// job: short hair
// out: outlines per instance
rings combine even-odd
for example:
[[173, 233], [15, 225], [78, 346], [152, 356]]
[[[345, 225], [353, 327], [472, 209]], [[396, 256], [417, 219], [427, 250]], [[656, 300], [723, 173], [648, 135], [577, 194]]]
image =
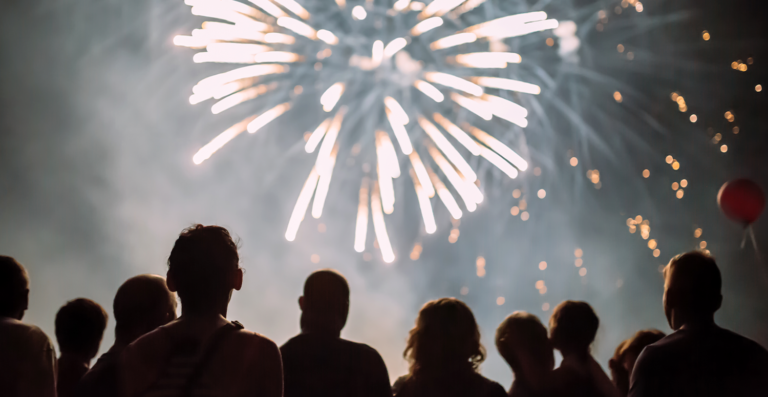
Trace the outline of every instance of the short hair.
[[547, 329], [535, 315], [522, 311], [516, 311], [507, 317], [499, 326], [496, 331], [495, 339], [495, 343], [500, 354], [514, 371], [520, 371], [522, 363], [519, 360], [520, 354], [517, 352], [527, 352], [526, 356], [538, 360], [540, 365], [545, 365], [549, 360], [553, 360], [553, 351], [547, 333]]
[[238, 247], [227, 229], [219, 226], [206, 226], [197, 224], [182, 231], [175, 243], [168, 260], [168, 266], [180, 298], [187, 307], [198, 307], [207, 305], [220, 294], [229, 292], [227, 282], [232, 270], [238, 268], [239, 260]]
[[13, 257], [0, 255], [0, 316], [10, 316], [19, 309], [23, 295], [28, 289], [28, 277], [25, 268], [17, 261]]
[[587, 302], [566, 300], [558, 305], [554, 310], [550, 318], [550, 336], [554, 346], [560, 350], [567, 349], [580, 350], [589, 349], [589, 347], [594, 340], [599, 326], [599, 319], [590, 305]]
[[83, 354], [90, 353], [95, 354], [107, 324], [108, 316], [105, 310], [98, 304], [90, 299], [78, 298], [68, 302], [58, 310], [55, 320], [55, 332], [61, 353], [70, 353]]
[[469, 369], [476, 371], [485, 358], [485, 350], [480, 341], [480, 332], [474, 316], [470, 308], [463, 302], [454, 298], [444, 298], [427, 302], [420, 311], [414, 328], [410, 331], [406, 348], [403, 354], [411, 363], [410, 374], [414, 375], [421, 372], [429, 372], [442, 369], [446, 370], [457, 369]]
[[309, 305], [309, 310], [316, 310], [333, 309], [349, 302], [350, 289], [347, 281], [343, 275], [332, 269], [323, 269], [314, 272], [306, 279], [303, 290], [303, 295], [305, 298], [305, 305]]
[[169, 306], [175, 307], [175, 296], [167, 287], [165, 278], [157, 275], [145, 274], [130, 278], [121, 285], [117, 291], [113, 303], [113, 309], [116, 333], [141, 327], [163, 315]]
[[[722, 297], [721, 293], [722, 283], [721, 274], [714, 258], [706, 253], [699, 251], [692, 251], [677, 256], [672, 259], [664, 270], [665, 277], [669, 283], [668, 288], [675, 292], [675, 307], [699, 314], [711, 314], [718, 310]], [[672, 279], [668, 280], [671, 275]]]

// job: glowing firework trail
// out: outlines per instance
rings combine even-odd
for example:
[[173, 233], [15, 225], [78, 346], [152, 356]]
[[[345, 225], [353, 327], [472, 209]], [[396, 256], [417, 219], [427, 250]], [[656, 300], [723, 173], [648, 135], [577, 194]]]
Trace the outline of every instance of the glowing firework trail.
[[327, 167], [330, 168], [326, 172], [321, 174], [319, 180], [313, 203], [312, 212], [313, 218], [318, 219], [321, 217], [326, 197], [329, 190], [334, 165], [335, 166], [338, 149], [338, 144], [336, 144], [329, 158]]
[[414, 184], [426, 231], [429, 235], [436, 231], [436, 224], [430, 200], [428, 195], [421, 185], [413, 170], [411, 170], [411, 178]]
[[362, 181], [359, 193], [359, 203], [356, 224], [355, 238], [354, 247], [356, 251], [362, 253], [365, 249], [368, 225], [368, 208], [369, 194], [368, 192], [369, 180], [366, 176]]
[[428, 171], [430, 180], [432, 181], [439, 197], [449, 211], [451, 215], [454, 219], [460, 219], [462, 216], [462, 212], [450, 191], [448, 190], [437, 175], [430, 169]]
[[285, 237], [289, 241], [295, 240], [300, 224], [303, 220], [318, 181], [319, 176], [315, 168], [313, 168], [300, 193], [297, 201], [289, 221]]
[[374, 182], [373, 192], [371, 196], [371, 205], [374, 230], [382, 255], [384, 262], [388, 263], [392, 263], [395, 259], [394, 253], [387, 233], [384, 217], [382, 210], [382, 204], [380, 196], [379, 187], [378, 183]]
[[[299, 0], [185, 0], [194, 15], [213, 19], [202, 23], [202, 27], [172, 39], [175, 45], [199, 50], [192, 58], [197, 63], [227, 63], [238, 66], [206, 78], [194, 85], [189, 100], [192, 105], [214, 100], [210, 109], [215, 115], [248, 104], [261, 113], [234, 124], [197, 151], [192, 161], [199, 165], [247, 129], [252, 134], [292, 109], [296, 96], [311, 95], [326, 116], [316, 117], [316, 109], [300, 109], [301, 120], [313, 118], [304, 148], [307, 153], [317, 153], [315, 164], [301, 191], [288, 223], [285, 238], [293, 242], [314, 195], [311, 213], [316, 219], [321, 217], [338, 157], [347, 155], [340, 148], [356, 147], [358, 153], [363, 143], [373, 141], [373, 149], [365, 149], [364, 156], [376, 155], [375, 176], [366, 170], [361, 182], [354, 243], [355, 251], [365, 251], [369, 212], [384, 262], [396, 260], [384, 223], [385, 214], [394, 212], [395, 190], [393, 180], [401, 176], [401, 159], [408, 167], [427, 234], [438, 230], [432, 206], [439, 200], [456, 220], [464, 215], [453, 195], [457, 194], [471, 213], [484, 198], [475, 182], [478, 177], [464, 156], [479, 156], [513, 179], [528, 168], [528, 162], [500, 140], [469, 123], [457, 125], [453, 116], [457, 108], [462, 120], [487, 124], [495, 118], [511, 123], [498, 131], [526, 128], [528, 112], [511, 93], [537, 95], [542, 91], [538, 85], [508, 78], [504, 70], [523, 61], [523, 55], [493, 48], [502, 40], [558, 27], [558, 22], [540, 11], [511, 15], [495, 13], [501, 17], [471, 26], [465, 22], [489, 15], [487, 11], [505, 9], [494, 0], [434, 0], [426, 4], [404, 0], [391, 0], [389, 9], [376, 2], [336, 0], [337, 7], [328, 8], [330, 0], [314, 2]], [[359, 133], [362, 117], [377, 124]], [[361, 134], [372, 134], [373, 139], [364, 140]], [[344, 124], [345, 114], [355, 115]], [[489, 9], [472, 11], [482, 4]]]

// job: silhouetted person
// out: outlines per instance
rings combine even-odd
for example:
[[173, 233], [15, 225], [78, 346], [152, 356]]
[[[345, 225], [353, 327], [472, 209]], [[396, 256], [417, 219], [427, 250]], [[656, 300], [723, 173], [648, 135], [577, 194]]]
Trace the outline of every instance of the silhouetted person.
[[244, 329], [241, 324], [226, 320], [227, 309], [233, 290], [241, 289], [244, 271], [240, 268], [237, 246], [226, 229], [218, 226], [196, 225], [183, 231], [175, 243], [168, 260], [167, 286], [170, 290], [178, 293], [182, 306], [181, 317], [144, 335], [124, 349], [121, 359], [120, 377], [122, 394], [129, 397], [151, 395], [163, 396], [194, 395], [281, 397], [283, 383], [280, 353], [276, 345], [269, 339]]
[[614, 397], [619, 396], [619, 392], [590, 353], [590, 346], [594, 340], [599, 326], [599, 320], [593, 309], [588, 303], [579, 301], [564, 301], [555, 308], [550, 318], [550, 339], [554, 347], [560, 351], [563, 357], [561, 364], [554, 372], [554, 383], [557, 394], [561, 396], [608, 397]]
[[349, 287], [345, 278], [334, 270], [320, 270], [311, 274], [305, 282], [303, 294], [299, 299], [299, 305], [302, 311], [300, 323], [302, 332], [283, 345], [280, 349], [282, 354], [285, 385], [285, 397], [301, 397], [308, 396], [325, 397], [392, 397], [387, 369], [379, 353], [374, 349], [364, 344], [348, 341], [340, 338], [340, 333], [346, 322], [349, 309]]
[[20, 322], [28, 308], [29, 288], [29, 281], [25, 268], [12, 257], [0, 256], [0, 394], [4, 397], [54, 397], [56, 393], [56, 358], [54, 349], [49, 339], [42, 330], [35, 326]]
[[670, 326], [675, 332], [644, 349], [636, 363], [632, 375], [629, 396], [634, 397], [694, 396], [698, 397], [717, 396], [768, 396], [768, 352], [754, 341], [717, 326], [714, 320], [714, 314], [720, 307], [722, 301], [720, 272], [714, 259], [701, 252], [690, 252], [673, 258], [664, 270], [665, 288], [663, 300], [665, 313]]
[[552, 373], [555, 365], [553, 348], [547, 334], [547, 329], [536, 316], [519, 310], [507, 317], [499, 326], [496, 332], [496, 346], [500, 354], [509, 365], [514, 373], [514, 380], [508, 394], [512, 397], [543, 397], [552, 395]]
[[58, 360], [57, 393], [58, 397], [68, 397], [73, 396], [78, 383], [89, 369], [91, 361], [98, 352], [99, 348], [108, 319], [106, 311], [99, 305], [91, 300], [84, 298], [79, 298], [68, 302], [58, 310], [55, 321], [55, 332], [61, 354]]
[[622, 397], [628, 394], [630, 383], [630, 377], [636, 361], [642, 351], [645, 347], [662, 339], [665, 335], [663, 332], [653, 329], [639, 331], [633, 335], [633, 337], [622, 342], [616, 349], [613, 357], [609, 362], [609, 367], [611, 371], [612, 381], [619, 391]]
[[165, 279], [161, 276], [145, 274], [137, 276], [129, 279], [121, 285], [116, 294], [113, 304], [113, 311], [115, 319], [115, 341], [112, 347], [100, 357], [96, 363], [81, 380], [77, 388], [77, 397], [107, 397], [119, 395], [118, 376], [118, 365], [120, 355], [125, 347], [144, 334], [170, 322], [176, 318], [176, 299], [174, 294], [167, 288]]
[[398, 379], [393, 387], [396, 397], [460, 397], [505, 397], [506, 393], [501, 385], [482, 376], [477, 372], [479, 365], [485, 358], [485, 351], [480, 342], [480, 332], [472, 312], [466, 304], [454, 298], [443, 298], [426, 303], [420, 311], [415, 326], [410, 332], [404, 355], [411, 364], [409, 374]]

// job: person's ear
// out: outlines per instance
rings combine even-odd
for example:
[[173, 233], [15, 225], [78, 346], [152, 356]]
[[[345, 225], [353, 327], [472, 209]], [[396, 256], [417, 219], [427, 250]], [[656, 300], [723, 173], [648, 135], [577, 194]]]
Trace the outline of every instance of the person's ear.
[[174, 279], [172, 271], [169, 269], [166, 275], [166, 285], [169, 291], [174, 292], [174, 293], [178, 291], [175, 284], [175, 279]]
[[722, 299], [723, 299], [722, 295], [719, 295], [717, 299], [716, 304], [714, 308], [714, 311], [716, 311], [720, 309], [722, 304]]
[[24, 311], [28, 310], [29, 302], [29, 289], [26, 289], [23, 294], [23, 309]]
[[237, 268], [234, 273], [233, 276], [233, 286], [232, 284], [233, 289], [238, 291], [241, 290], [243, 282], [244, 274], [243, 269], [241, 268]]
[[304, 297], [302, 296], [300, 296], [298, 300], [299, 306], [302, 312], [303, 310], [304, 312]]

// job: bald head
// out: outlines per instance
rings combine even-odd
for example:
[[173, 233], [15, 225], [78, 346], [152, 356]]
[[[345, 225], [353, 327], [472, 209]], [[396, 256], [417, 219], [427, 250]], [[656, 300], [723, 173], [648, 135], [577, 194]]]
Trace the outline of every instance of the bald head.
[[337, 271], [330, 269], [324, 269], [312, 273], [305, 282], [303, 295], [300, 299], [300, 304], [302, 311], [302, 328], [319, 329], [325, 331], [340, 332], [346, 322], [349, 306], [350, 289], [346, 279]]
[[176, 303], [175, 295], [167, 287], [165, 278], [157, 275], [146, 274], [133, 277], [124, 282], [117, 291], [113, 304], [113, 308], [116, 324], [116, 339], [130, 339], [127, 343], [150, 331], [175, 319]]
[[28, 304], [29, 281], [25, 268], [12, 257], [0, 255], [0, 317], [9, 317], [21, 320], [27, 308]]
[[692, 251], [673, 258], [664, 270], [665, 282], [664, 302], [665, 312], [671, 327], [678, 330], [686, 321], [691, 320], [711, 319], [714, 314], [720, 307], [722, 300], [721, 290], [722, 280], [718, 266], [712, 257], [702, 252]]

